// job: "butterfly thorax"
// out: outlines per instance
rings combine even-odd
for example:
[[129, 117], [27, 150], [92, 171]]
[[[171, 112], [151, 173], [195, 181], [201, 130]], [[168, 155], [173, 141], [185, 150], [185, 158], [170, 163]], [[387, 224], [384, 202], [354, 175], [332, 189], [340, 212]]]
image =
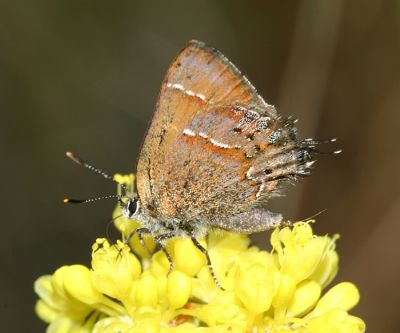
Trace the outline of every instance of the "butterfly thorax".
[[196, 237], [200, 237], [206, 234], [206, 229], [207, 224], [199, 220], [195, 220], [189, 221], [185, 219], [181, 219], [174, 217], [156, 216], [154, 210], [150, 210], [143, 205], [142, 204], [136, 213], [128, 217], [128, 218], [136, 220], [140, 223], [142, 228], [148, 229], [153, 236], [161, 235], [171, 233], [175, 235], [180, 237], [184, 236], [193, 235]]

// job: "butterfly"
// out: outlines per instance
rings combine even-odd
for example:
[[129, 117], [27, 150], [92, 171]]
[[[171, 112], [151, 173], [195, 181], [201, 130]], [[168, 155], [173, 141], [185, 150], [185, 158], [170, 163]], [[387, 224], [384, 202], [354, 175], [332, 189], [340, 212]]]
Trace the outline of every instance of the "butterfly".
[[[136, 193], [131, 192], [123, 185], [123, 195], [118, 197], [124, 217], [139, 221], [141, 225], [126, 238], [127, 243], [135, 233], [141, 239], [146, 235], [151, 235], [170, 261], [170, 272], [173, 267], [173, 262], [165, 246], [167, 240], [174, 237], [190, 237], [196, 247], [204, 253], [211, 273], [217, 285], [223, 289], [214, 273], [207, 250], [199, 243], [198, 238], [205, 236], [210, 229], [220, 229], [248, 234], [277, 227], [284, 223], [281, 214], [271, 212], [265, 208], [267, 200], [277, 194], [284, 183], [309, 175], [317, 151], [315, 146], [322, 142], [314, 139], [297, 140], [296, 119], [280, 116], [274, 106], [266, 103], [246, 77], [220, 52], [202, 42], [193, 40], [180, 52], [170, 66], [161, 87], [154, 114], [140, 153], [136, 173]], [[110, 178], [106, 173], [93, 167], [71, 153], [66, 153], [72, 160]]]

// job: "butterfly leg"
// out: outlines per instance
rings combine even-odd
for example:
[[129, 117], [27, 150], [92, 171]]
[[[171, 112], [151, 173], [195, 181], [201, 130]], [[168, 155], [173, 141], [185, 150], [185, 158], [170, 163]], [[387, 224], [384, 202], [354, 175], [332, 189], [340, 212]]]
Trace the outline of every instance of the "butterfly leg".
[[169, 262], [169, 269], [167, 273], [167, 276], [172, 272], [173, 268], [173, 261], [171, 256], [164, 245], [165, 241], [176, 236], [176, 233], [174, 232], [169, 232], [171, 233], [162, 234], [155, 237], [154, 236], [154, 240], [156, 243], [164, 253], [166, 256]]
[[218, 287], [219, 288], [224, 291], [225, 290], [221, 285], [215, 274], [209, 255], [207, 249], [204, 248], [194, 236], [193, 234], [190, 234], [191, 239], [194, 245], [205, 255], [207, 262], [208, 267], [211, 275], [215, 283]]
[[124, 242], [125, 244], [129, 244], [130, 241], [135, 234], [138, 234], [139, 241], [142, 246], [147, 252], [150, 256], [151, 255], [151, 251], [148, 248], [144, 242], [143, 237], [143, 235], [151, 234], [151, 232], [148, 228], [140, 227], [142, 228], [137, 228], [131, 231], [129, 235], [127, 237]]
[[138, 235], [139, 241], [142, 246], [150, 257], [152, 254], [150, 250], [145, 243], [143, 237], [143, 235], [146, 235], [151, 234], [150, 230], [146, 228], [140, 228], [145, 230], [138, 232]]

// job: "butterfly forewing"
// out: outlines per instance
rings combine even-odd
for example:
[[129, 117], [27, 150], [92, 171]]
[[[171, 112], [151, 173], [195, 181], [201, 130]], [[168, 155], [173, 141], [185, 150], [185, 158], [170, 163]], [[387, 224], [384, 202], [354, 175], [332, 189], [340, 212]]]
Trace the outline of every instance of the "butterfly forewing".
[[[264, 196], [276, 187], [276, 181], [266, 182], [265, 177], [266, 156], [274, 152], [270, 137], [276, 135], [276, 127], [283, 127], [273, 107], [264, 102], [250, 83], [221, 53], [196, 41], [192, 41], [181, 52], [170, 67], [162, 86], [154, 116], [141, 152], [137, 169], [137, 190], [143, 205], [158, 219], [174, 219], [187, 221], [201, 219], [210, 221], [216, 217], [230, 216], [247, 210], [258, 203]], [[288, 164], [293, 158], [291, 150], [286, 154], [281, 154], [279, 162]], [[287, 137], [285, 144], [289, 144], [293, 139], [284, 129], [279, 137]]]

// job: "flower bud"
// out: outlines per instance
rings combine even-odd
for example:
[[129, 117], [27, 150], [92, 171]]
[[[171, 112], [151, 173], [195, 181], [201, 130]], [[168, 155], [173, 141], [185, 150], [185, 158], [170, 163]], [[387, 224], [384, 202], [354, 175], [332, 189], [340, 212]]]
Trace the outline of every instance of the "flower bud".
[[192, 283], [191, 282], [191, 278], [186, 274], [175, 269], [168, 277], [167, 286], [167, 294], [170, 307], [174, 309], [182, 307], [186, 304], [191, 294]]
[[136, 289], [136, 301], [138, 306], [154, 306], [158, 303], [158, 299], [157, 280], [149, 272], [145, 272], [140, 279], [137, 284]]

